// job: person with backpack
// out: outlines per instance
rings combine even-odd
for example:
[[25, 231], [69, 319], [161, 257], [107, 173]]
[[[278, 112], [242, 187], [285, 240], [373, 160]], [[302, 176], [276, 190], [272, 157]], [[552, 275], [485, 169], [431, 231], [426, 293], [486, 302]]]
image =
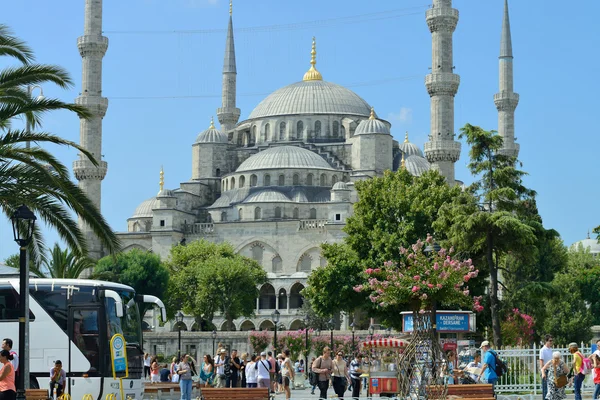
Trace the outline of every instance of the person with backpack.
[[581, 389], [583, 381], [585, 377], [584, 370], [583, 372], [584, 359], [583, 355], [579, 352], [577, 343], [573, 342], [569, 344], [569, 352], [573, 355], [572, 364], [573, 381], [575, 400], [582, 400]]
[[490, 342], [486, 340], [481, 343], [480, 349], [483, 353], [483, 363], [482, 370], [479, 376], [478, 380], [481, 381], [482, 376], [487, 383], [492, 385], [495, 391], [495, 386], [498, 380], [498, 376], [496, 373], [496, 354], [491, 348]]
[[331, 357], [331, 350], [327, 345], [323, 350], [323, 354], [314, 361], [312, 365], [312, 369], [318, 376], [318, 382], [317, 384], [320, 392], [319, 399], [327, 399], [327, 391], [330, 385], [330, 383], [333, 365], [333, 361]]

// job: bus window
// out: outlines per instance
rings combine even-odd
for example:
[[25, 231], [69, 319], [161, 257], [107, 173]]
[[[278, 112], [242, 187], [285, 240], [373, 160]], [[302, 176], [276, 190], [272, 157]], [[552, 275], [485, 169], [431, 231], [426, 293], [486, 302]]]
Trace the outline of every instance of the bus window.
[[[16, 290], [9, 284], [2, 284], [0, 287], [0, 322], [14, 321], [18, 321], [19, 315], [19, 296]], [[35, 320], [35, 317], [31, 311], [29, 313], [29, 317], [31, 321]]]
[[99, 336], [98, 311], [91, 309], [83, 309], [75, 308], [73, 311], [72, 339], [82, 353], [88, 360], [90, 363], [90, 372], [99, 371], [100, 359], [100, 347]]

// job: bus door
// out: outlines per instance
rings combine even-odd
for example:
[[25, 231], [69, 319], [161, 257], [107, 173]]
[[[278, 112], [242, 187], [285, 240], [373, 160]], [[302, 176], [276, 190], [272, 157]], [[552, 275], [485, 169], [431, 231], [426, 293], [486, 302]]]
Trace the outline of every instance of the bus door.
[[68, 329], [70, 342], [68, 359], [67, 380], [68, 392], [72, 399], [81, 399], [87, 394], [91, 394], [94, 399], [99, 399], [101, 395], [102, 382], [103, 346], [103, 339], [104, 335], [100, 318], [101, 314], [100, 307], [96, 306], [69, 306]]

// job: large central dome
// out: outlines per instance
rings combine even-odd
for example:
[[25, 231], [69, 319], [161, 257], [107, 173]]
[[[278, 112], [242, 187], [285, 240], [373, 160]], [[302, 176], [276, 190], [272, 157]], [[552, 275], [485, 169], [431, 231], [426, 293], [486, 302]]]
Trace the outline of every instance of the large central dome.
[[250, 157], [246, 160], [237, 168], [236, 172], [241, 172], [265, 169], [283, 169], [290, 168], [332, 169], [332, 167], [319, 155], [309, 150], [294, 146], [282, 146], [278, 147], [273, 147], [260, 152]]
[[274, 116], [305, 114], [326, 114], [353, 115], [369, 117], [371, 108], [368, 103], [355, 93], [348, 89], [336, 84], [320, 80], [309, 80], [295, 83], [277, 90], [264, 99], [251, 113], [247, 119], [251, 119]]

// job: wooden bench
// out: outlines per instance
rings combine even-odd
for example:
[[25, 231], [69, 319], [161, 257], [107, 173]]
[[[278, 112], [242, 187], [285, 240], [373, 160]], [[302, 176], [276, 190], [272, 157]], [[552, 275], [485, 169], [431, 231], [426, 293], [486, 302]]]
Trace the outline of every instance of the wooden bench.
[[249, 400], [269, 400], [269, 388], [201, 388], [201, 398], [204, 400], [217, 400], [226, 399]]
[[[180, 399], [180, 388], [179, 383], [163, 382], [158, 383], [154, 383], [146, 382], [144, 385], [144, 397], [147, 398], [160, 400], [165, 399]], [[192, 385], [192, 398], [199, 397], [199, 392], [193, 393], [201, 386], [197, 383], [195, 381]]]
[[26, 394], [25, 392], [26, 398], [28, 400], [45, 400], [49, 399], [48, 390], [46, 389], [26, 389]]
[[454, 384], [447, 386], [447, 398], [450, 399], [455, 398], [459, 399], [462, 398], [472, 400], [494, 400], [494, 395], [493, 386], [490, 384]]

